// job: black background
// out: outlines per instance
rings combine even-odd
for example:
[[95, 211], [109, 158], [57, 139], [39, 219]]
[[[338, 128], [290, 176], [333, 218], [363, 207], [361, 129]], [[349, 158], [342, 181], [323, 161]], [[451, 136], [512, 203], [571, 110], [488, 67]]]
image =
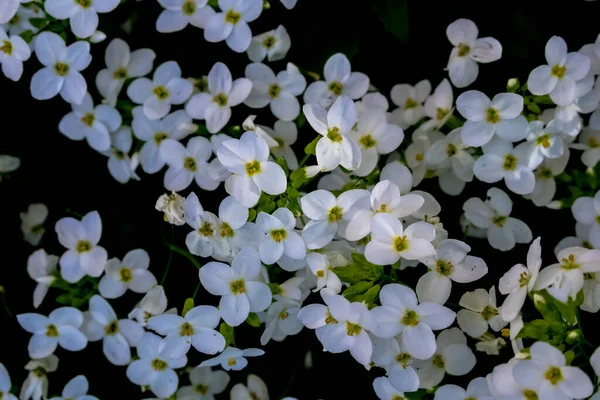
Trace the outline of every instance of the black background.
[[[301, 0], [293, 11], [285, 10], [277, 0], [272, 0], [271, 8], [250, 25], [254, 35], [284, 25], [292, 38], [292, 47], [286, 59], [305, 69], [320, 73], [328, 56], [344, 51], [351, 59], [353, 70], [366, 73], [385, 96], [394, 84], [430, 79], [434, 88], [446, 74], [444, 70], [451, 48], [444, 32], [448, 24], [461, 17], [472, 19], [479, 26], [480, 36], [493, 36], [503, 44], [503, 59], [491, 64], [481, 65], [478, 80], [468, 89], [479, 89], [491, 95], [504, 91], [507, 79], [518, 76], [524, 83], [531, 68], [544, 63], [544, 43], [553, 35], [563, 36], [572, 52], [597, 39], [599, 2], [489, 2], [375, 1]], [[0, 153], [21, 157], [21, 168], [0, 184], [1, 238], [0, 285], [4, 285], [6, 303], [13, 314], [32, 312], [33, 283], [26, 273], [26, 259], [34, 249], [22, 240], [18, 216], [30, 203], [44, 202], [50, 210], [42, 245], [51, 255], [63, 253], [54, 233], [55, 221], [69, 215], [67, 208], [81, 214], [98, 209], [103, 221], [102, 244], [111, 256], [121, 258], [132, 248], [145, 248], [151, 256], [150, 267], [160, 281], [169, 253], [161, 238], [171, 230], [154, 207], [157, 198], [165, 191], [162, 185], [164, 171], [150, 176], [138, 170], [143, 180], [122, 185], [111, 177], [106, 167], [107, 159], [81, 142], [72, 142], [57, 131], [58, 122], [71, 108], [60, 99], [42, 102], [33, 100], [28, 89], [32, 74], [41, 66], [33, 56], [20, 83], [0, 79], [2, 127]], [[231, 374], [232, 383], [244, 381], [247, 373], [255, 373], [265, 380], [274, 400], [286, 395], [306, 399], [375, 398], [370, 383], [381, 370], [366, 371], [347, 354], [334, 355], [322, 352], [313, 332], [306, 330], [282, 343], [270, 342], [265, 356], [251, 359], [245, 371]], [[233, 53], [224, 42], [213, 44], [204, 41], [201, 29], [190, 27], [176, 34], [158, 34], [154, 25], [162, 7], [152, 0], [124, 3], [113, 13], [100, 16], [101, 26], [110, 39], [92, 46], [93, 63], [84, 73], [91, 88], [97, 72], [104, 67], [104, 50], [112, 37], [122, 37], [133, 49], [149, 47], [157, 52], [156, 66], [167, 60], [177, 60], [186, 76], [204, 76], [217, 60], [228, 64], [234, 78], [242, 76], [249, 61], [246, 55]], [[125, 378], [125, 367], [112, 366], [102, 354], [100, 343], [90, 343], [85, 352], [71, 353], [58, 349], [59, 370], [50, 376], [50, 396], [59, 395], [65, 382], [81, 372], [89, 378], [92, 393], [100, 398], [131, 399], [153, 397], [150, 392], [143, 394]], [[533, 204], [510, 194], [514, 201], [513, 215], [529, 224], [535, 237], [541, 236], [545, 265], [555, 262], [552, 250], [561, 237], [574, 234], [574, 222], [568, 210], [556, 211], [535, 208]], [[25, 379], [29, 335], [4, 311], [0, 312], [0, 360], [9, 370], [16, 386]], [[490, 287], [513, 263], [524, 262], [528, 245], [519, 245], [507, 254], [490, 248], [486, 240], [468, 239], [473, 254], [485, 258], [491, 273], [475, 285], [455, 287], [451, 300], [456, 303], [465, 288]], [[431, 191], [443, 206], [441, 218], [451, 237], [462, 239], [458, 220], [464, 200], [474, 196], [484, 197], [489, 185], [474, 182], [456, 199], [442, 194], [434, 178], [418, 188]], [[191, 296], [198, 282], [197, 273], [189, 261], [175, 253], [165, 285], [170, 305], [181, 309], [185, 298]], [[259, 347], [260, 330], [246, 326], [235, 329], [238, 348]], [[475, 373], [457, 380], [461, 384], [489, 372], [498, 359], [479, 354]], [[192, 185], [205, 208], [215, 212], [223, 191], [204, 193]], [[129, 293], [111, 303], [123, 318], [140, 297]], [[138, 17], [130, 36], [118, 28], [134, 10]], [[60, 293], [53, 288], [38, 312], [48, 313], [55, 307], [54, 298]], [[300, 132], [298, 151], [315, 136], [307, 124]], [[250, 113], [242, 106], [234, 108], [232, 123], [240, 123]], [[175, 243], [183, 248], [188, 227], [176, 228]], [[215, 304], [217, 299], [200, 290], [196, 304]], [[258, 113], [258, 123], [270, 124], [274, 121], [267, 108]], [[307, 371], [303, 366], [304, 354], [311, 349], [315, 366]], [[389, 33], [380, 19], [391, 20], [399, 36]], [[190, 366], [203, 360], [192, 349]], [[285, 60], [272, 64], [275, 72], [285, 68]], [[501, 352], [503, 361], [512, 355], [510, 346]], [[417, 276], [408, 272], [405, 281], [414, 282]], [[95, 99], [99, 99], [94, 87], [90, 89]]]

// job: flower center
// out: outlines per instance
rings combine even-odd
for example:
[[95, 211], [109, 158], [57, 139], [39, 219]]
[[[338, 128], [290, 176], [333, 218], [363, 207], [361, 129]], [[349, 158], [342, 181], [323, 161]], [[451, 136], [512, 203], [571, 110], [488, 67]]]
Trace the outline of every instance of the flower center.
[[496, 308], [489, 305], [487, 305], [481, 313], [484, 319], [487, 321], [498, 315], [498, 311]]
[[76, 247], [76, 251], [79, 253], [83, 253], [87, 252], [91, 250], [92, 246], [90, 242], [85, 240], [80, 240], [79, 242], [78, 240]]
[[329, 311], [329, 309], [327, 309], [326, 314], [325, 323], [328, 324], [337, 324], [338, 322], [331, 314]]
[[121, 268], [119, 272], [120, 278], [121, 281], [127, 283], [125, 282], [130, 282], [132, 279], [132, 273], [130, 269], [128, 268]]
[[557, 367], [555, 366], [551, 366], [545, 373], [544, 375], [545, 379], [549, 381], [553, 385], [557, 385], [563, 378], [561, 370]]
[[522, 393], [525, 399], [526, 400], [539, 400], [539, 398], [536, 392], [532, 390], [528, 389], [527, 389], [522, 392]]
[[498, 226], [501, 227], [503, 227], [508, 217], [504, 216], [496, 215], [498, 216], [493, 217], [492, 222]]
[[53, 324], [49, 324], [46, 328], [46, 336], [49, 337], [58, 337], [59, 335], [57, 327]]
[[347, 335], [350, 336], [355, 336], [360, 334], [362, 330], [362, 328], [361, 326], [347, 321], [346, 323]]
[[334, 142], [338, 143], [342, 141], [342, 136], [339, 132], [339, 128], [338, 127], [335, 127], [328, 129], [326, 137], [333, 142]]
[[376, 211], [376, 213], [385, 212], [385, 213], [389, 213], [390, 211], [388, 208], [387, 204], [381, 204], [380, 208]]
[[439, 107], [436, 110], [436, 119], [439, 120], [443, 120], [449, 113], [449, 109], [443, 109]]
[[550, 135], [546, 134], [542, 136], [541, 136], [536, 139], [536, 143], [538, 146], [542, 146], [545, 148], [549, 148], [551, 144], [550, 139]]
[[287, 238], [287, 231], [284, 229], [279, 229], [275, 230], [271, 230], [270, 233], [270, 234], [272, 238], [275, 242], [279, 243]]
[[32, 372], [36, 377], [41, 378], [45, 376], [46, 376], [47, 372], [46, 371], [43, 367], [36, 367]]
[[445, 367], [445, 363], [443, 357], [440, 355], [435, 355], [432, 362], [434, 366], [439, 367], [437, 368], [444, 369]]
[[254, 161], [248, 162], [245, 166], [246, 174], [251, 177], [260, 173], [261, 173], [261, 165], [259, 161], [255, 160]]
[[524, 287], [527, 286], [530, 280], [530, 275], [527, 273], [529, 272], [523, 272], [520, 274], [519, 281], [519, 285], [520, 287]]
[[213, 97], [213, 102], [215, 102], [219, 107], [223, 107], [227, 106], [228, 102], [228, 97], [223, 93], [219, 93]]
[[159, 132], [161, 133], [156, 133], [154, 136], [154, 141], [157, 146], [161, 144], [161, 142], [167, 138], [168, 138], [168, 134], [163, 132]]
[[192, 0], [186, 0], [182, 5], [182, 11], [184, 15], [190, 16], [194, 15], [196, 11], [196, 2]]
[[274, 99], [278, 97], [280, 93], [281, 89], [279, 85], [277, 84], [273, 84], [269, 86], [268, 93], [271, 99]]
[[196, 172], [197, 170], [197, 165], [195, 161], [192, 157], [186, 157], [183, 164], [184, 168], [192, 172]]
[[536, 174], [536, 175], [538, 178], [547, 179], [552, 178], [553, 175], [551, 170], [549, 168], [545, 167], [540, 167]]
[[208, 386], [201, 384], [197, 384], [195, 387], [195, 391], [198, 393], [203, 394], [201, 395], [206, 395], [206, 394], [208, 391]]
[[401, 320], [402, 324], [406, 326], [411, 326], [413, 327], [418, 325], [420, 321], [419, 315], [414, 311], [412, 310], [407, 310]]
[[180, 327], [180, 328], [179, 332], [180, 336], [193, 336], [194, 334], [194, 330], [193, 326], [189, 323], [188, 322], [184, 322]]
[[289, 317], [289, 313], [288, 312], [284, 310], [285, 311], [281, 311], [278, 315], [278, 319], [283, 320], [287, 319]]
[[244, 278], [233, 281], [230, 282], [230, 289], [233, 294], [237, 295], [242, 294], [246, 292], [245, 283]]
[[323, 270], [318, 270], [316, 274], [317, 277], [319, 278], [323, 278], [325, 275], [325, 271]]
[[449, 276], [452, 273], [453, 269], [453, 265], [451, 262], [443, 260], [437, 260], [436, 265], [436, 269], [438, 273], [445, 276]]
[[151, 367], [156, 371], [163, 371], [168, 368], [168, 363], [158, 358], [154, 358], [151, 363]]
[[116, 158], [120, 160], [123, 160], [125, 157], [125, 153], [122, 151], [117, 149], [113, 149], [113, 153]]
[[119, 328], [118, 321], [115, 320], [105, 326], [105, 334], [111, 336], [116, 334], [119, 332]]
[[35, 234], [39, 234], [43, 232], [44, 230], [43, 224], [38, 224], [40, 225], [36, 225], [31, 228], [31, 232]]
[[596, 138], [592, 137], [588, 140], [589, 147], [591, 148], [595, 148], [600, 146], [600, 143], [597, 142]]
[[408, 248], [408, 241], [407, 236], [395, 236], [393, 242], [393, 249], [398, 252], [402, 252]]
[[469, 54], [470, 50], [471, 50], [469, 46], [465, 44], [461, 43], [459, 43], [458, 46], [458, 55], [459, 57], [463, 57]]
[[509, 154], [505, 156], [504, 161], [503, 168], [508, 171], [513, 171], [516, 169], [517, 165], [517, 159], [514, 155], [510, 154]]
[[405, 109], [409, 109], [416, 108], [418, 105], [417, 101], [410, 97], [406, 99], [404, 106]]
[[222, 223], [220, 230], [220, 236], [223, 237], [233, 237], [235, 234], [234, 230], [230, 227], [230, 225], [224, 222], [225, 223]]
[[116, 79], [123, 79], [127, 78], [127, 74], [128, 72], [126, 68], [125, 67], [121, 67], [114, 71], [113, 76]]
[[567, 70], [567, 69], [566, 65], [557, 65], [559, 64], [552, 66], [551, 74], [559, 79], [561, 79], [564, 77]]
[[200, 234], [206, 237], [209, 237], [213, 235], [214, 234], [214, 230], [212, 225], [210, 222], [206, 221], [205, 221], [202, 226], [198, 230]]
[[264, 39], [263, 44], [263, 46], [267, 49], [269, 49], [273, 47], [277, 41], [278, 40], [274, 37], [272, 36], [268, 36]]
[[407, 353], [399, 353], [396, 357], [396, 361], [402, 365], [405, 368], [409, 365], [412, 359], [412, 357]]
[[333, 81], [335, 82], [331, 82], [328, 87], [331, 92], [338, 96], [342, 94], [344, 86], [343, 85], [343, 84], [337, 81]]
[[447, 154], [449, 158], [450, 157], [454, 156], [457, 152], [458, 151], [455, 145], [451, 144], [448, 144], [447, 150]]
[[225, 22], [228, 23], [235, 25], [238, 23], [241, 18], [241, 14], [232, 9], [228, 10], [225, 16]]
[[237, 363], [236, 358], [229, 358], [227, 363], [229, 367], [230, 366], [235, 366]]
[[[11, 25], [15, 25], [19, 24], [21, 19], [19, 15], [17, 14], [16, 14], [9, 20], [8, 24]], [[0, 399], [2, 398], [1, 396]]]
[[415, 156], [415, 160], [420, 162], [424, 160], [424, 154], [422, 153], [417, 153]]
[[92, 127], [95, 120], [95, 116], [94, 113], [87, 113], [81, 118], [81, 122], [85, 125], [89, 127]]
[[572, 253], [566, 258], [564, 258], [560, 261], [562, 261], [561, 268], [566, 270], [570, 270], [579, 268], [580, 266], [579, 264], [575, 263], [575, 257]]
[[329, 210], [328, 217], [328, 222], [333, 223], [335, 223], [343, 219], [343, 212], [342, 208], [338, 206], [334, 206]]
[[594, 273], [584, 273], [584, 280], [595, 280], [596, 278], [596, 274]]
[[69, 64], [58, 62], [54, 64], [54, 70], [57, 75], [62, 77], [66, 76], [69, 72], [70, 68]]
[[92, 4], [93, 0], [74, 0], [75, 4], [76, 4], [85, 9], [90, 8]]
[[500, 120], [500, 116], [497, 110], [491, 107], [486, 110], [486, 121], [489, 123], [495, 124], [499, 122]]
[[278, 138], [274, 138], [274, 139], [278, 144], [277, 148], [283, 148], [285, 144], [286, 143], [282, 140], [284, 139]]
[[377, 142], [376, 141], [371, 135], [372, 134], [368, 134], [363, 136], [362, 136], [359, 141], [359, 142], [365, 149], [371, 148], [375, 146]]
[[169, 97], [169, 92], [167, 88], [166, 87], [161, 85], [162, 86], [156, 86], [152, 91], [155, 96], [160, 100], [164, 100]]
[[8, 40], [3, 40], [2, 42], [2, 46], [0, 46], [0, 51], [10, 56], [11, 55], [12, 55], [13, 48], [12, 43]]

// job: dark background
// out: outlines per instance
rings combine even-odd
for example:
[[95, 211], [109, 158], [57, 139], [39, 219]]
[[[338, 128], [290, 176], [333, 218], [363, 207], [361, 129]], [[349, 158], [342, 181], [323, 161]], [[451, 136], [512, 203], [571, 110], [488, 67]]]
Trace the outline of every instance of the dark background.
[[[544, 44], [553, 35], [563, 36], [572, 52], [597, 38], [600, 3], [577, 0], [554, 4], [546, 2], [451, 2], [380, 0], [363, 2], [300, 0], [294, 10], [285, 10], [278, 0], [271, 0], [271, 7], [250, 25], [254, 35], [284, 25], [293, 39], [288, 58], [300, 67], [320, 74], [328, 56], [343, 51], [351, 59], [353, 70], [366, 73], [386, 97], [394, 84], [430, 79], [434, 89], [446, 74], [444, 70], [452, 47], [444, 34], [448, 24], [461, 17], [472, 19], [479, 26], [480, 36], [496, 37], [504, 46], [502, 60], [481, 66], [478, 80], [468, 89], [479, 89], [491, 95], [504, 91], [507, 79], [517, 76], [525, 83], [530, 70], [544, 62]], [[122, 185], [111, 177], [106, 167], [106, 158], [92, 150], [85, 142], [72, 142], [57, 131], [58, 122], [71, 108], [59, 98], [40, 103], [29, 96], [30, 77], [40, 66], [33, 56], [20, 83], [0, 79], [3, 129], [0, 153], [21, 157], [21, 168], [0, 184], [0, 204], [2, 208], [0, 285], [4, 285], [6, 304], [13, 314], [32, 312], [33, 282], [26, 273], [26, 259], [34, 249], [22, 240], [18, 216], [30, 203], [44, 202], [50, 210], [42, 245], [51, 255], [63, 253], [54, 233], [54, 223], [72, 210], [80, 215], [98, 209], [104, 225], [101, 243], [112, 257], [122, 258], [130, 249], [145, 248], [151, 256], [150, 267], [160, 281], [170, 252], [161, 238], [171, 230], [154, 207], [157, 198], [165, 191], [162, 185], [164, 170], [150, 177], [137, 169], [143, 180]], [[230, 374], [234, 383], [245, 381], [246, 373], [255, 373], [265, 380], [274, 400], [285, 395], [308, 399], [374, 398], [371, 382], [382, 370], [367, 372], [347, 354], [334, 355], [322, 352], [313, 332], [306, 330], [282, 343], [270, 342], [265, 356], [251, 359], [245, 371]], [[92, 46], [93, 63], [84, 73], [95, 100], [99, 98], [93, 87], [96, 73], [104, 66], [104, 51], [111, 38], [122, 37], [134, 49], [149, 47], [157, 52], [156, 66], [165, 61], [177, 60], [186, 76], [205, 76], [216, 61], [226, 62], [235, 78], [242, 76], [249, 61], [246, 55], [233, 53], [224, 42], [213, 44], [205, 42], [201, 30], [190, 26], [177, 34], [158, 34], [154, 27], [161, 8], [155, 1], [127, 2], [113, 13], [100, 16], [102, 30], [108, 33], [107, 41]], [[84, 353], [71, 353], [58, 349], [59, 370], [50, 376], [50, 396], [59, 395], [65, 382], [82, 372], [90, 379], [90, 393], [102, 398], [144, 398], [153, 396], [127, 381], [124, 367], [111, 366], [102, 353], [100, 343], [90, 343]], [[541, 209], [511, 193], [514, 202], [513, 215], [529, 224], [535, 237], [542, 235], [545, 265], [554, 262], [553, 248], [562, 237], [574, 234], [574, 222], [568, 210], [556, 211]], [[0, 310], [0, 359], [10, 371], [14, 385], [20, 385], [26, 377], [27, 345], [30, 336], [6, 312]], [[524, 262], [528, 245], [519, 245], [507, 254], [490, 248], [486, 240], [468, 239], [473, 254], [485, 258], [491, 273], [475, 285], [455, 288], [450, 301], [457, 303], [465, 288], [490, 287], [515, 263]], [[419, 187], [432, 192], [443, 206], [441, 217], [452, 238], [462, 238], [458, 221], [464, 200], [474, 196], [484, 197], [489, 185], [474, 182], [456, 199], [442, 194], [434, 178]], [[170, 307], [181, 309], [185, 298], [191, 296], [198, 282], [197, 273], [188, 260], [176, 254], [165, 285]], [[246, 326], [236, 329], [237, 347], [259, 347], [260, 330]], [[478, 355], [476, 374], [456, 380], [461, 384], [489, 372], [498, 359]], [[122, 318], [142, 296], [129, 294], [111, 303]], [[223, 191], [203, 193], [193, 184], [205, 208], [215, 212]], [[38, 312], [47, 313], [54, 309], [58, 290], [52, 289]], [[130, 36], [118, 28], [133, 11], [138, 17]], [[300, 132], [298, 151], [315, 136], [307, 124]], [[241, 106], [234, 109], [232, 122], [239, 123], [250, 113]], [[214, 304], [217, 299], [201, 290], [195, 304]], [[176, 228], [175, 243], [183, 248], [188, 227]], [[303, 366], [304, 354], [311, 349], [315, 367], [306, 371]], [[274, 121], [268, 109], [263, 109], [257, 122], [268, 125]], [[192, 349], [190, 365], [196, 365], [203, 359]], [[275, 73], [285, 68], [285, 60], [272, 64]], [[512, 356], [510, 346], [501, 352], [502, 360]], [[415, 282], [416, 274], [405, 273], [407, 282]]]

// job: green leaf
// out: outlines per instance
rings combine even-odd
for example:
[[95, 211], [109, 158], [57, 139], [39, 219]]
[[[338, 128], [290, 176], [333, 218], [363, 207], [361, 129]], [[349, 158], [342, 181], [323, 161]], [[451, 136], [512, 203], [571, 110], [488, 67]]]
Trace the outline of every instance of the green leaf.
[[257, 315], [257, 314], [251, 312], [250, 314], [249, 312], [248, 318], [244, 321], [247, 323], [251, 326], [256, 328], [260, 327], [261, 323], [259, 318]]
[[250, 222], [254, 220], [257, 214], [256, 210], [252, 209], [250, 209], [249, 212], [248, 221]]
[[420, 389], [414, 392], [409, 392], [404, 395], [407, 400], [421, 400], [427, 395], [427, 391], [424, 389]]
[[284, 171], [287, 177], [289, 169], [287, 162], [284, 157], [277, 157], [276, 162]]
[[[534, 293], [534, 302], [536, 307], [542, 314], [546, 320], [553, 321], [565, 322], [572, 326], [577, 324], [577, 311], [578, 307], [577, 302], [582, 300], [578, 293], [578, 299], [574, 300], [570, 298], [566, 303], [560, 301], [556, 299], [545, 289]], [[541, 297], [543, 301], [540, 300]]]
[[527, 105], [527, 109], [532, 112], [536, 114], [540, 114], [541, 112], [541, 110], [539, 106], [535, 103], [528, 103]]
[[353, 262], [347, 266], [339, 267], [335, 267], [333, 270], [340, 279], [341, 281], [353, 284], [362, 281], [374, 281], [380, 278], [383, 273], [383, 266], [379, 266], [368, 262], [363, 255], [354, 252], [352, 255]]
[[304, 150], [305, 154], [315, 155], [316, 153], [316, 146], [318, 142], [322, 137], [321, 136], [317, 136], [314, 140], [307, 145]]
[[523, 328], [521, 330], [517, 336], [517, 338], [528, 338], [532, 339], [548, 341], [555, 336], [559, 335], [564, 334], [564, 327], [560, 322], [543, 320], [538, 319], [524, 324]]
[[381, 288], [379, 284], [372, 287], [363, 294], [358, 297], [356, 301], [364, 302], [370, 308], [375, 305], [374, 302], [379, 293]]
[[296, 124], [298, 128], [302, 128], [305, 124], [307, 122], [306, 115], [305, 117], [304, 113], [300, 113], [296, 120]]
[[184, 317], [188, 311], [190, 311], [193, 307], [194, 309], [194, 299], [192, 298], [187, 298], [184, 303], [184, 305], [182, 311], [182, 317]]
[[45, 18], [30, 18], [29, 21], [35, 28], [42, 29], [48, 25], [49, 24], [49, 20]]
[[403, 43], [408, 43], [409, 39], [409, 21], [408, 0], [379, 0], [374, 3], [375, 11], [387, 31]]
[[372, 287], [374, 283], [373, 281], [361, 281], [353, 284], [343, 291], [343, 296], [350, 301], [357, 301], [356, 298], [364, 293]]
[[307, 180], [306, 173], [304, 168], [300, 168], [298, 169], [293, 171], [290, 175], [290, 177], [291, 185], [293, 189], [297, 189], [301, 187]]
[[259, 212], [264, 212], [268, 214], [269, 214], [275, 210], [277, 206], [275, 202], [271, 200], [264, 204], [260, 205], [257, 210]]
[[566, 360], [566, 364], [571, 366], [571, 362], [575, 359], [575, 352], [572, 350], [570, 350], [564, 353], [564, 355]]
[[289, 201], [285, 198], [280, 198], [276, 203], [278, 208], [285, 208], [288, 202]]
[[22, 32], [18, 35], [27, 43], [31, 43], [32, 40], [34, 36], [34, 34], [32, 30], [27, 30]]
[[222, 322], [219, 327], [219, 331], [223, 337], [224, 337], [226, 342], [226, 346], [230, 346], [231, 345], [235, 346], [235, 341], [234, 328], [230, 326], [226, 323]]
[[56, 298], [56, 302], [60, 304], [67, 305], [71, 305], [72, 300], [72, 296], [71, 293], [65, 293], [60, 295]]

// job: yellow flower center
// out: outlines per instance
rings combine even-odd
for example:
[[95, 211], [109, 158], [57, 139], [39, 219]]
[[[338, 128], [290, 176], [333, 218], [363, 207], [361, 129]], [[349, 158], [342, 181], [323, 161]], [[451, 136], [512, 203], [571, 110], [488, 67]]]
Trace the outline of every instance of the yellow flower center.
[[163, 371], [168, 368], [168, 364], [164, 361], [158, 358], [154, 358], [151, 363], [151, 367], [156, 371]]
[[112, 322], [105, 326], [105, 334], [111, 336], [116, 334], [119, 332], [119, 328], [118, 321], [112, 321]]
[[417, 153], [415, 156], [415, 160], [420, 162], [424, 160], [424, 154], [422, 153]]
[[325, 275], [325, 271], [323, 270], [318, 270], [316, 274], [317, 277], [319, 278], [323, 278]]
[[346, 323], [347, 335], [350, 336], [355, 336], [360, 334], [362, 330], [362, 327], [358, 325], [347, 321]]
[[259, 161], [255, 160], [245, 164], [245, 166], [246, 174], [251, 177], [260, 173], [261, 173], [261, 165]]
[[127, 268], [121, 268], [119, 272], [120, 279], [121, 281], [126, 283], [131, 281], [133, 277], [132, 274], [131, 270]]
[[287, 238], [287, 231], [284, 229], [279, 229], [275, 230], [271, 230], [270, 233], [270, 234], [272, 238], [275, 242], [279, 243]]
[[46, 336], [49, 337], [58, 337], [59, 335], [57, 327], [53, 324], [49, 324], [51, 325], [47, 325], [46, 330]]
[[444, 369], [445, 367], [445, 363], [443, 357], [440, 355], [435, 355], [432, 362], [434, 366], [439, 367], [437, 368]]
[[463, 57], [469, 54], [470, 50], [471, 50], [469, 46], [465, 44], [461, 43], [459, 43], [458, 48], [458, 55], [459, 57]]
[[267, 36], [264, 40], [263, 42], [263, 46], [268, 49], [272, 48], [275, 44], [277, 40], [275, 37], [271, 36]]
[[559, 64], [552, 66], [551, 74], [559, 79], [561, 79], [565, 76], [566, 70], [567, 70], [566, 65], [557, 65]]
[[228, 10], [225, 16], [225, 21], [228, 23], [235, 25], [239, 22], [241, 18], [241, 14], [237, 12], [232, 9], [231, 9], [229, 10]]
[[396, 236], [393, 241], [393, 249], [398, 252], [402, 252], [408, 248], [408, 241], [407, 236]]
[[202, 384], [198, 384], [196, 385], [195, 386], [195, 390], [196, 392], [201, 394], [202, 395], [206, 395], [206, 394], [208, 391], [208, 386]]
[[549, 148], [551, 144], [550, 139], [550, 135], [546, 134], [542, 136], [541, 136], [536, 139], [536, 144], [545, 148]]
[[271, 99], [274, 99], [278, 97], [280, 93], [281, 89], [279, 85], [277, 84], [273, 84], [269, 86], [268, 93]]
[[289, 317], [289, 313], [288, 312], [284, 310], [285, 311], [281, 311], [278, 315], [278, 319], [283, 320], [287, 319]]
[[564, 258], [560, 261], [562, 261], [561, 268], [566, 270], [570, 270], [580, 268], [580, 264], [575, 263], [575, 257], [572, 253], [566, 258]]
[[125, 153], [122, 151], [117, 149], [113, 149], [113, 153], [116, 158], [120, 160], [123, 160], [125, 157]]
[[420, 319], [418, 314], [415, 311], [411, 310], [407, 310], [401, 320], [402, 324], [406, 326], [412, 326], [412, 327], [416, 326], [420, 323]]
[[80, 240], [79, 242], [78, 240], [76, 247], [76, 251], [79, 253], [83, 253], [87, 252], [91, 250], [92, 246], [90, 242], [85, 240]]
[[162, 86], [156, 86], [152, 91], [153, 94], [160, 100], [164, 100], [169, 97], [169, 92], [167, 88], [166, 87], [161, 85]]
[[0, 46], [0, 51], [1, 51], [9, 56], [12, 55], [13, 48], [12, 43], [8, 40], [3, 40], [2, 42], [2, 46]]
[[486, 121], [489, 123], [495, 124], [499, 122], [500, 120], [500, 116], [497, 110], [491, 107], [486, 110]]
[[595, 148], [600, 146], [600, 144], [595, 137], [590, 137], [588, 141], [588, 144], [590, 148]]
[[154, 141], [157, 146], [161, 144], [162, 141], [168, 138], [168, 134], [163, 132], [159, 132], [154, 135]]
[[186, 322], [184, 322], [180, 327], [180, 328], [179, 332], [180, 336], [193, 336], [194, 334], [194, 328], [190, 323]]
[[244, 279], [243, 278], [238, 280], [232, 281], [230, 283], [230, 289], [233, 294], [237, 295], [242, 294], [246, 292], [245, 283]]
[[487, 321], [498, 315], [498, 311], [496, 308], [489, 305], [487, 305], [481, 313], [482, 317]]
[[510, 154], [507, 154], [504, 159], [503, 168], [508, 171], [512, 171], [516, 169], [517, 165], [517, 159], [514, 155]]
[[443, 260], [437, 260], [436, 265], [436, 271], [440, 274], [445, 276], [449, 276], [452, 273], [453, 269], [453, 265], [451, 262]]
[[70, 68], [69, 64], [58, 62], [54, 64], [54, 70], [57, 75], [63, 77], [67, 75], [68, 75]]
[[95, 116], [94, 113], [87, 113], [81, 118], [81, 122], [85, 125], [89, 127], [92, 127], [95, 120]]
[[214, 234], [214, 230], [212, 225], [210, 222], [206, 221], [205, 221], [202, 226], [198, 230], [200, 234], [206, 237], [209, 237], [213, 235]]
[[219, 93], [213, 97], [213, 102], [215, 102], [219, 107], [223, 107], [227, 106], [228, 102], [228, 97], [223, 93]]
[[74, 0], [75, 4], [76, 4], [80, 6], [85, 9], [90, 8], [92, 4], [92, 0]]
[[238, 363], [237, 362], [236, 358], [229, 358], [227, 364], [228, 362], [228, 366], [234, 366]]
[[195, 161], [192, 157], [186, 157], [184, 160], [184, 165], [183, 163], [184, 168], [192, 172], [196, 172], [197, 170], [197, 165]]
[[360, 144], [366, 149], [374, 147], [377, 143], [375, 139], [369, 134], [362, 136], [359, 141]]
[[455, 155], [458, 151], [455, 145], [451, 144], [448, 144], [447, 149], [447, 153], [448, 157], [451, 157]]
[[333, 82], [331, 82], [328, 87], [330, 91], [334, 93], [337, 96], [341, 95], [344, 87], [342, 83], [335, 81]]
[[539, 400], [539, 398], [536, 392], [532, 390], [528, 389], [527, 389], [522, 392], [525, 399], [526, 400]]
[[128, 72], [126, 68], [125, 67], [121, 67], [114, 71], [113, 76], [116, 79], [123, 79], [127, 78]]
[[439, 107], [436, 110], [436, 119], [438, 120], [442, 120], [449, 114], [450, 110], [448, 109], [443, 109]]
[[396, 357], [396, 361], [402, 365], [405, 368], [409, 365], [412, 358], [408, 353], [399, 353]]
[[335, 223], [343, 219], [343, 212], [342, 208], [338, 206], [334, 206], [329, 210], [328, 217], [328, 222], [333, 223]]
[[328, 324], [337, 324], [338, 322], [331, 314], [328, 309], [326, 312], [326, 316], [325, 323]]
[[544, 375], [545, 379], [549, 381], [552, 385], [556, 385], [563, 380], [562, 372], [561, 372], [560, 368], [559, 368], [555, 366], [551, 366], [545, 373]]
[[342, 135], [339, 133], [339, 129], [338, 127], [334, 127], [330, 129], [328, 129], [326, 137], [333, 142], [340, 143], [343, 139]]
[[493, 217], [492, 222], [498, 226], [501, 227], [503, 227], [508, 217], [504, 216], [496, 215], [498, 216]]
[[224, 222], [223, 222], [220, 228], [220, 236], [223, 237], [228, 237], [230, 238], [236, 235], [234, 231], [230, 226], [230, 225]]
[[417, 101], [410, 97], [406, 99], [404, 106], [405, 109], [409, 109], [416, 108], [418, 105]]
[[529, 272], [523, 272], [520, 274], [519, 281], [519, 285], [520, 287], [524, 287], [528, 285], [529, 282], [531, 277], [530, 276], [528, 273]]
[[192, 0], [186, 0], [182, 5], [182, 13], [188, 16], [191, 16], [195, 14], [197, 8], [196, 6], [196, 2]]

